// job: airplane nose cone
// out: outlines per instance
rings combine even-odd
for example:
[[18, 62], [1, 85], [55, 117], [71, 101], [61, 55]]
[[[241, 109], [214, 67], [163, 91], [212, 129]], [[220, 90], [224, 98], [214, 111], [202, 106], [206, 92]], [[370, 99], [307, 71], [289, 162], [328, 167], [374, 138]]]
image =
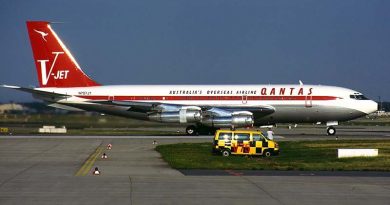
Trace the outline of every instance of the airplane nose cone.
[[368, 101], [363, 110], [366, 114], [369, 114], [378, 110], [378, 103], [377, 103], [374, 101], [370, 101], [372, 100]]

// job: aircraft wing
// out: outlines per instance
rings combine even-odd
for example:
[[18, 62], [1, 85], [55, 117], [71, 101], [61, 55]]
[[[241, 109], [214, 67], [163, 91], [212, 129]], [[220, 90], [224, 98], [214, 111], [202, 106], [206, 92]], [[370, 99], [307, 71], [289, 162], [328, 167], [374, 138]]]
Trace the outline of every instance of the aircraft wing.
[[148, 113], [152, 113], [159, 112], [161, 113], [166, 112], [171, 112], [180, 111], [181, 109], [194, 110], [199, 110], [204, 117], [225, 117], [235, 115], [252, 115], [257, 118], [265, 116], [271, 114], [276, 111], [274, 107], [265, 105], [261, 106], [232, 107], [226, 106], [198, 106], [186, 105], [172, 104], [160, 103], [146, 102], [124, 101], [96, 101], [94, 100], [89, 102], [97, 104], [109, 105], [114, 106], [124, 107], [128, 108], [128, 111]]
[[1, 87], [9, 88], [31, 93], [36, 97], [50, 103], [50, 106], [70, 110], [86, 110], [118, 115], [128, 117], [134, 117], [140, 119], [146, 119], [155, 120], [163, 122], [179, 122], [181, 123], [194, 122], [203, 124], [214, 125], [218, 123], [225, 126], [234, 121], [239, 121], [243, 122], [243, 125], [248, 125], [253, 123], [255, 119], [261, 118], [275, 112], [275, 108], [267, 105], [249, 106], [228, 106], [192, 105], [170, 104], [158, 102], [121, 101], [99, 100], [88, 100], [80, 102], [71, 99], [75, 96], [58, 93], [39, 90], [33, 88], [29, 88], [17, 86], [5, 85], [1, 85]]
[[96, 104], [108, 105], [113, 106], [124, 107], [128, 108], [128, 111], [140, 112], [147, 113], [145, 112], [150, 112], [153, 108], [157, 106], [159, 104], [153, 103], [144, 102], [126, 101], [111, 101], [105, 100], [101, 101], [101, 100], [98, 101], [94, 100], [90, 100], [92, 101], [87, 101]]
[[205, 115], [216, 116], [222, 116], [220, 117], [227, 116], [237, 114], [244, 115], [248, 115], [252, 114], [255, 118], [262, 117], [271, 114], [275, 112], [275, 108], [271, 106], [269, 106], [263, 105], [265, 106], [247, 107], [232, 107], [220, 106], [203, 108], [204, 112]]

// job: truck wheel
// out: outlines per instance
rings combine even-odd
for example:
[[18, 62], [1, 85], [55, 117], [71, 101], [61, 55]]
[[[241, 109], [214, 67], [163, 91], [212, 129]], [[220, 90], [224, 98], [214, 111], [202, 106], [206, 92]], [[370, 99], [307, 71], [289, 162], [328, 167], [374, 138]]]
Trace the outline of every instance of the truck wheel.
[[222, 156], [226, 157], [230, 156], [231, 152], [230, 154], [230, 151], [225, 149], [225, 150], [222, 151]]
[[270, 150], [264, 150], [263, 156], [266, 157], [270, 157], [272, 154]]

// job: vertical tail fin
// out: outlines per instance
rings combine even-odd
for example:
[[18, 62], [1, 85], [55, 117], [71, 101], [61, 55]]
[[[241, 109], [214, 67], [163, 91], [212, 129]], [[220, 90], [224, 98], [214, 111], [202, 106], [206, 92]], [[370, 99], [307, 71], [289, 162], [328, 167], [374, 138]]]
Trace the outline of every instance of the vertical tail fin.
[[87, 76], [81, 69], [75, 59], [67, 48], [51, 27], [49, 22], [41, 21], [27, 21], [27, 28], [33, 52], [40, 87], [77, 87], [96, 86], [100, 85]]

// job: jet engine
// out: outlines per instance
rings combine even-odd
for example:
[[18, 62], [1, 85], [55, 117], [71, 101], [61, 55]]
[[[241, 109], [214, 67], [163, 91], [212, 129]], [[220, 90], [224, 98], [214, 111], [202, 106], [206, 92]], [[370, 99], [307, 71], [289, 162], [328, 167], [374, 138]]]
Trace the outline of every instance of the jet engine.
[[241, 127], [245, 127], [252, 126], [254, 122], [253, 117], [252, 115], [231, 115], [233, 116], [215, 117], [211, 117], [204, 119], [202, 119], [202, 124], [204, 124], [211, 127], [219, 127], [217, 128], [224, 127], [234, 127], [236, 128]]
[[173, 111], [161, 112], [153, 113], [148, 115], [149, 119], [153, 121], [163, 122], [170, 123], [187, 123], [200, 122], [202, 117], [201, 115], [201, 111], [199, 110], [181, 109], [178, 111]]

